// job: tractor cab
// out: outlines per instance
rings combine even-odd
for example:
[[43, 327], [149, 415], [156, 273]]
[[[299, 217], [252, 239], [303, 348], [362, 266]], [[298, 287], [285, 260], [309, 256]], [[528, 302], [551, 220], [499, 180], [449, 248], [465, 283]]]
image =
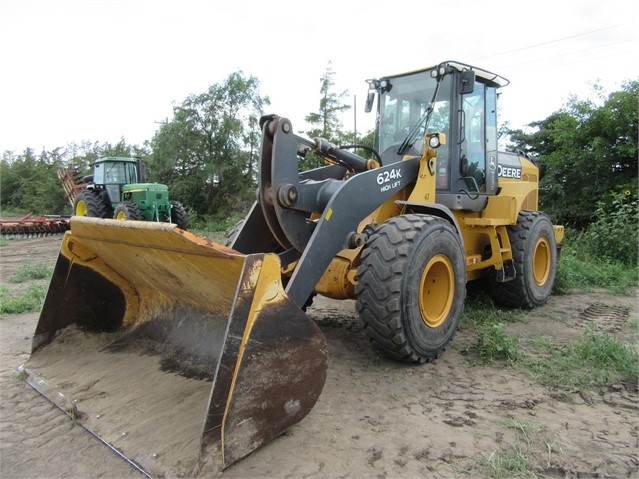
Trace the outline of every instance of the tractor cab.
[[106, 157], [98, 160], [94, 163], [94, 171], [91, 180], [94, 185], [101, 185], [106, 190], [111, 204], [116, 204], [120, 202], [123, 186], [142, 182], [142, 171], [140, 159], [120, 157]]
[[381, 155], [383, 164], [389, 164], [400, 160], [406, 156], [421, 156], [424, 152], [424, 141], [427, 134], [438, 133], [441, 140], [437, 152], [437, 170], [436, 174], [437, 202], [453, 210], [482, 211], [485, 207], [489, 196], [498, 193], [497, 140], [497, 120], [496, 115], [497, 89], [507, 85], [509, 81], [497, 75], [459, 62], [445, 62], [436, 66], [405, 74], [367, 80], [370, 89], [365, 110], [370, 112], [376, 95], [378, 99], [375, 145]]

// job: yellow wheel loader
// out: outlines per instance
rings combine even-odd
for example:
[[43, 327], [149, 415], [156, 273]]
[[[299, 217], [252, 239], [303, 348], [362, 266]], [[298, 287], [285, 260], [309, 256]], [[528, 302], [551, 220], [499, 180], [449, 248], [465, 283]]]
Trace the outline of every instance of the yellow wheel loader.
[[[33, 341], [32, 354], [21, 370], [28, 382], [150, 477], [200, 476], [216, 474], [299, 422], [313, 407], [324, 386], [327, 355], [324, 334], [303, 312], [317, 294], [337, 299], [353, 299], [374, 349], [401, 362], [422, 363], [438, 358], [453, 337], [462, 316], [467, 281], [482, 281], [498, 303], [527, 309], [542, 305], [551, 293], [563, 231], [538, 210], [538, 168], [521, 154], [497, 152], [497, 91], [509, 82], [497, 74], [450, 60], [420, 71], [368, 80], [367, 112], [377, 99], [376, 148], [357, 146], [369, 159], [320, 138], [310, 139], [296, 135], [289, 120], [273, 115], [261, 118], [262, 140], [257, 201], [225, 247], [168, 224], [75, 217], [65, 237]], [[325, 167], [299, 172], [298, 159], [311, 151], [325, 159]]]

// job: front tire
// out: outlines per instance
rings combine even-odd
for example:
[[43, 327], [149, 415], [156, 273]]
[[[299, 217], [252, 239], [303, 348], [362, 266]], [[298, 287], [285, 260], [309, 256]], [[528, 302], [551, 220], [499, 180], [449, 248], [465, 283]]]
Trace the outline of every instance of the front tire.
[[139, 221], [144, 219], [142, 214], [136, 204], [130, 201], [125, 201], [120, 203], [119, 203], [114, 212], [114, 219], [119, 220], [137, 220]]
[[557, 249], [553, 226], [548, 216], [541, 212], [535, 211], [521, 211], [516, 225], [508, 227], [508, 235], [511, 244], [515, 276], [513, 280], [504, 283], [492, 282], [492, 295], [495, 302], [504, 306], [528, 309], [543, 305], [551, 294], [556, 273], [557, 261]]
[[411, 214], [393, 218], [381, 225], [369, 239], [362, 253], [360, 265], [357, 270], [358, 282], [355, 289], [357, 310], [364, 323], [364, 329], [374, 348], [387, 356], [403, 362], [420, 363], [431, 361], [439, 356], [454, 336], [463, 313], [466, 280], [465, 257], [460, 236], [451, 224], [445, 220], [432, 216]]
[[102, 218], [107, 218], [107, 211], [99, 192], [87, 189], [79, 192], [75, 197], [73, 210], [75, 216], [84, 216]]
[[175, 224], [180, 228], [187, 231], [188, 222], [187, 224], [187, 214], [185, 209], [181, 203], [177, 201], [171, 201], [171, 222]]

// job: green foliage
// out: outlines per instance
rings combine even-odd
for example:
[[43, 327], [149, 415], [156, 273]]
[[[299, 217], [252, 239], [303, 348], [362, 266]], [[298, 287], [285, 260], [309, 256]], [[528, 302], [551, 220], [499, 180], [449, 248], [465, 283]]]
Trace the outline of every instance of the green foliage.
[[593, 88], [599, 102], [572, 97], [566, 106], [543, 120], [528, 125], [535, 130], [530, 134], [521, 130], [509, 131], [512, 146], [529, 154], [537, 163], [540, 168], [540, 208], [560, 223], [584, 230], [592, 221], [592, 205], [601, 202], [608, 203], [608, 196], [611, 191], [629, 190], [636, 199], [637, 193], [638, 157], [638, 119], [637, 98], [639, 94], [639, 80], [624, 83], [621, 90], [604, 97], [599, 86]]
[[633, 199], [630, 189], [622, 193], [611, 193], [612, 201], [608, 204], [602, 201], [598, 202], [593, 221], [583, 236], [584, 250], [593, 256], [600, 258], [604, 258], [630, 265], [636, 265], [638, 261], [639, 205], [636, 195]]
[[20, 155], [4, 151], [0, 166], [0, 207], [6, 217], [12, 209], [36, 215], [45, 214], [70, 214], [70, 207], [65, 198], [64, 190], [58, 179], [58, 170], [76, 168], [83, 174], [88, 174], [93, 161], [102, 156], [129, 156], [130, 153], [142, 156], [147, 152], [143, 148], [127, 145], [123, 139], [115, 145], [85, 142], [80, 145], [71, 144], [64, 148], [57, 148], [51, 151], [43, 151], [38, 155], [28, 147]]
[[43, 264], [35, 264], [25, 263], [9, 280], [11, 283], [20, 283], [31, 280], [44, 279], [48, 279], [51, 277], [53, 270], [50, 266]]
[[21, 208], [12, 207], [12, 206], [8, 207], [3, 205], [0, 208], [0, 217], [5, 218], [21, 218], [30, 213]]
[[174, 117], [159, 129], [152, 141], [153, 152], [149, 160], [153, 178], [157, 181], [169, 185], [172, 197], [180, 201], [200, 215], [218, 215], [231, 216], [240, 207], [253, 198], [256, 185], [256, 169], [260, 145], [260, 132], [258, 123], [264, 107], [270, 103], [269, 99], [258, 94], [259, 81], [253, 75], [247, 78], [240, 72], [230, 74], [223, 83], [211, 85], [206, 92], [189, 96], [179, 105], [174, 108]]
[[[351, 108], [350, 105], [343, 103], [344, 97], [348, 94], [347, 90], [338, 93], [333, 90], [335, 85], [334, 78], [335, 72], [333, 72], [331, 63], [330, 61], [321, 80], [319, 111], [310, 113], [305, 117], [305, 121], [312, 127], [304, 133], [310, 138], [314, 138], [318, 137], [323, 138], [335, 144], [339, 144], [353, 141], [352, 134], [350, 137], [342, 131], [342, 125], [339, 114]], [[323, 159], [312, 152], [300, 159], [300, 168], [303, 170], [319, 167], [323, 164]]]
[[515, 361], [519, 359], [520, 355], [518, 348], [519, 340], [503, 333], [504, 325], [520, 321], [524, 318], [524, 313], [517, 309], [500, 309], [495, 306], [485, 290], [485, 285], [477, 281], [467, 284], [467, 297], [462, 322], [461, 329], [470, 328], [477, 330], [477, 339], [472, 351], [483, 361], [487, 362], [502, 361]]
[[245, 215], [243, 214], [234, 213], [228, 216], [222, 215], [212, 215], [204, 217], [199, 217], [191, 229], [203, 232], [207, 234], [219, 232], [226, 233], [230, 232], [238, 223], [244, 219]]
[[498, 323], [490, 323], [487, 327], [480, 331], [477, 338], [476, 349], [481, 359], [488, 362], [499, 361], [516, 361], [520, 359], [521, 355], [518, 347], [519, 341], [516, 337], [509, 336], [503, 332], [503, 325]]
[[603, 288], [618, 294], [625, 294], [638, 284], [639, 267], [636, 262], [632, 264], [597, 256], [591, 252], [591, 248], [585, 238], [586, 234], [568, 229], [557, 270], [554, 287], [553, 294], [565, 294], [575, 290], [588, 291], [594, 288]]
[[14, 294], [5, 285], [0, 285], [0, 314], [16, 314], [34, 311], [38, 311], [42, 306], [46, 292], [45, 286], [37, 284], [31, 284], [26, 292], [22, 294]]
[[35, 155], [33, 150], [27, 148], [24, 153], [15, 157], [5, 155], [0, 165], [0, 203], [2, 207], [17, 208], [36, 214], [53, 213], [51, 214], [62, 213], [64, 206], [64, 192], [57, 180], [57, 171], [61, 166], [61, 159], [57, 153], [43, 152], [39, 155]]

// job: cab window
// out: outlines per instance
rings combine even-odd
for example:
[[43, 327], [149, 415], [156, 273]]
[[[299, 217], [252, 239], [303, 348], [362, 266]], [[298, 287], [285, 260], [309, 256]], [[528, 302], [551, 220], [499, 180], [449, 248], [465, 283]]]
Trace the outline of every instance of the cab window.
[[133, 163], [127, 163], [126, 166], [127, 173], [126, 182], [128, 184], [132, 183], [136, 183], [138, 182], [136, 165]]
[[473, 92], [462, 96], [463, 126], [462, 134], [460, 172], [462, 179], [469, 191], [486, 191], [486, 140], [484, 119], [485, 97], [485, 86], [477, 81]]
[[126, 184], [126, 176], [125, 163], [119, 162], [105, 162], [104, 164], [105, 184]]

